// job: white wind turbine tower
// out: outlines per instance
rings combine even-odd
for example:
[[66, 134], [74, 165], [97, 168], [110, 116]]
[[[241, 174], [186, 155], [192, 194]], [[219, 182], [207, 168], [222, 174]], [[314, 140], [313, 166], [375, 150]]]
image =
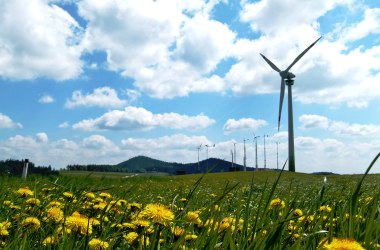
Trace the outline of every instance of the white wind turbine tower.
[[295, 75], [289, 71], [307, 52], [311, 48], [322, 38], [320, 37], [308, 47], [299, 55], [295, 59], [285, 70], [281, 71], [278, 67], [262, 54], [260, 54], [273, 70], [277, 71], [280, 75], [281, 79], [280, 100], [279, 106], [278, 127], [279, 131], [281, 117], [281, 113], [284, 96], [285, 89], [285, 85], [289, 86], [288, 87], [288, 145], [288, 155], [289, 171], [295, 172], [295, 164], [294, 141], [293, 119], [292, 96], [292, 92], [291, 88], [294, 82]]

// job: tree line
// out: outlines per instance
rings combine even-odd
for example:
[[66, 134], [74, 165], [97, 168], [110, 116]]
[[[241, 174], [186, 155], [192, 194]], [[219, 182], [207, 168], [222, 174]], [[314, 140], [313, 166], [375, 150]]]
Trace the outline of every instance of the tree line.
[[127, 168], [120, 167], [115, 165], [99, 165], [95, 164], [83, 165], [74, 164], [76, 165], [68, 165], [66, 168], [66, 170], [86, 171], [103, 172], [129, 172]]
[[[0, 160], [0, 175], [21, 176], [23, 171], [24, 161], [22, 160], [8, 159], [6, 160]], [[56, 170], [52, 170], [51, 166], [35, 166], [34, 162], [29, 162], [28, 165], [28, 175], [32, 174], [47, 175], [57, 175], [60, 173]]]

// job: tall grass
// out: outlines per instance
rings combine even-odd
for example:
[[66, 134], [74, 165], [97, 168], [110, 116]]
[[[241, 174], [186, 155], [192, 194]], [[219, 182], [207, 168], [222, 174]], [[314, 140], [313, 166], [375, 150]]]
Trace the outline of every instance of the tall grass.
[[[371, 163], [364, 174], [360, 176], [330, 176], [325, 184], [322, 177], [283, 171], [277, 172], [243, 172], [180, 176], [133, 177], [128, 179], [87, 176], [32, 177], [27, 180], [9, 177], [0, 177], [0, 231], [0, 245], [2, 249], [108, 249], [317, 249], [324, 240], [328, 243], [334, 238], [350, 238], [358, 242], [367, 249], [376, 249], [380, 241], [379, 204], [380, 200], [378, 183], [380, 179], [380, 175], [368, 175], [380, 155], [379, 153]], [[55, 220], [47, 215], [53, 201], [61, 203], [62, 219]], [[69, 222], [79, 214], [85, 222], [80, 229], [75, 227]], [[148, 217], [147, 204], [164, 205], [156, 211], [149, 211], [158, 217]], [[39, 227], [25, 223], [25, 219], [35, 217], [40, 223]], [[24, 196], [16, 191], [27, 186], [33, 194]], [[104, 241], [104, 245], [93, 246], [94, 239]], [[55, 237], [55, 243], [49, 244], [45, 239], [50, 236]], [[32, 205], [30, 198], [40, 200], [39, 204]], [[160, 220], [161, 216], [168, 215], [169, 221]]]

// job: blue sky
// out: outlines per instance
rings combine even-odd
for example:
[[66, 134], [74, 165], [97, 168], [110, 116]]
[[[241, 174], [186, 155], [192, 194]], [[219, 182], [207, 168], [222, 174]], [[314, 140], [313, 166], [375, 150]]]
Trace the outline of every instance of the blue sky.
[[[215, 0], [100, 1], [86, 0], [16, 0], [12, 1], [0, 0], [0, 131], [0, 159], [28, 159], [39, 165], [50, 165], [56, 169], [63, 168], [68, 164], [115, 164], [140, 154], [170, 162], [196, 162], [198, 145], [216, 145], [209, 149], [209, 156], [229, 160], [235, 142], [237, 163], [243, 163], [243, 140], [247, 138], [247, 166], [253, 166], [255, 160], [253, 136], [258, 134], [258, 156], [259, 168], [264, 166], [263, 134], [270, 135], [266, 139], [267, 168], [276, 168], [277, 141], [280, 166], [287, 159], [287, 96], [285, 96], [280, 132], [277, 128], [280, 78], [261, 57], [261, 52], [283, 70], [310, 44], [322, 35], [321, 40], [290, 70], [296, 75], [293, 95], [296, 159], [296, 170], [302, 172], [330, 171], [340, 173], [363, 173], [380, 148], [380, 2], [376, 0], [332, 0], [310, 1], [284, 0], [239, 1]], [[206, 159], [206, 150], [203, 146], [199, 158]], [[380, 164], [372, 171], [380, 173]]]

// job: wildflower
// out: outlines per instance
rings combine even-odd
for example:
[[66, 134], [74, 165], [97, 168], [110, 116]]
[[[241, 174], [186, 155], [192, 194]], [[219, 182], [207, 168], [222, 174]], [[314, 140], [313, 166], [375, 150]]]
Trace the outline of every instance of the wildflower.
[[327, 238], [324, 239], [323, 238], [319, 244], [319, 248], [317, 249], [326, 250], [363, 250], [366, 249], [362, 247], [359, 243], [352, 239], [344, 238], [333, 238], [331, 242], [329, 243]]
[[332, 209], [330, 209], [332, 208], [327, 205], [324, 205], [320, 207], [319, 210], [321, 212], [331, 212]]
[[92, 225], [87, 217], [79, 214], [78, 212], [75, 212], [71, 215], [73, 216], [68, 216], [66, 219], [67, 228], [72, 230], [73, 231], [78, 231], [83, 234], [91, 234], [92, 232]]
[[224, 217], [220, 223], [219, 231], [222, 232], [226, 230], [227, 228], [231, 228], [232, 231], [234, 231], [235, 227], [235, 219], [231, 217], [225, 217], [225, 219]]
[[5, 200], [3, 203], [4, 206], [8, 206], [13, 205], [13, 202], [8, 200]]
[[136, 225], [135, 225], [132, 223], [125, 222], [123, 223], [122, 224], [123, 228], [126, 228], [134, 230], [136, 229]]
[[112, 195], [106, 192], [103, 192], [99, 194], [99, 197], [101, 197], [105, 199], [113, 198], [112, 197]]
[[128, 244], [132, 245], [137, 238], [138, 238], [138, 234], [135, 232], [129, 232], [128, 234], [123, 236], [125, 240], [129, 243]]
[[35, 198], [28, 198], [30, 199], [26, 200], [26, 203], [32, 206], [39, 206], [41, 202], [40, 201], [39, 199]]
[[187, 200], [186, 198], [181, 198], [180, 201], [184, 203], [188, 201]]
[[285, 209], [285, 202], [282, 200], [278, 198], [274, 198], [276, 199], [271, 200], [270, 205], [270, 209], [279, 208], [283, 209], [284, 207]]
[[34, 192], [29, 189], [30, 188], [27, 187], [23, 188], [19, 188], [17, 191], [17, 193], [21, 195], [22, 197], [26, 197], [26, 196], [30, 195], [30, 196], [34, 194]]
[[38, 218], [34, 217], [29, 217], [25, 219], [21, 222], [22, 226], [33, 229], [38, 229], [40, 226], [40, 220], [39, 222]]
[[182, 228], [177, 226], [173, 228], [172, 227], [172, 232], [174, 236], [178, 238], [184, 234], [185, 234], [185, 230]]
[[47, 194], [52, 191], [56, 189], [54, 187], [52, 188], [42, 188], [42, 191], [46, 194]]
[[168, 208], [161, 204], [148, 204], [140, 214], [142, 218], [149, 219], [154, 222], [157, 223], [164, 224], [174, 219], [174, 214]]
[[191, 223], [198, 225], [202, 224], [202, 222], [199, 217], [199, 212], [189, 211], [186, 215], [186, 220]]
[[95, 197], [95, 194], [91, 192], [86, 192], [84, 193], [85, 197], [92, 199], [96, 198]]
[[53, 207], [63, 208], [64, 206], [61, 202], [57, 201], [53, 201], [49, 202], [48, 206]]
[[44, 221], [49, 221], [51, 219], [58, 223], [63, 221], [64, 215], [63, 211], [60, 208], [56, 207], [52, 207], [48, 209], [46, 213], [47, 215], [48, 216], [44, 218]]
[[189, 235], [191, 234], [185, 236], [185, 238], [186, 241], [195, 241], [198, 237], [199, 236], [193, 234]]
[[150, 222], [146, 220], [138, 219], [133, 221], [132, 220], [132, 224], [138, 227], [146, 227], [150, 226]]
[[72, 200], [75, 198], [73, 193], [71, 192], [64, 192], [63, 195], [64, 196], [69, 199]]
[[44, 246], [55, 244], [56, 240], [57, 239], [53, 236], [49, 236], [45, 238], [42, 243]]
[[90, 249], [99, 250], [107, 249], [109, 247], [109, 243], [105, 241], [100, 240], [95, 238], [91, 239], [88, 243], [88, 245]]
[[134, 202], [129, 204], [128, 203], [127, 208], [133, 211], [136, 211], [141, 209], [142, 207], [142, 205], [143, 204]]
[[217, 196], [213, 193], [212, 192], [209, 196], [212, 198], [216, 197]]
[[293, 211], [293, 215], [296, 216], [302, 216], [303, 214], [302, 210], [300, 209], [296, 209]]

